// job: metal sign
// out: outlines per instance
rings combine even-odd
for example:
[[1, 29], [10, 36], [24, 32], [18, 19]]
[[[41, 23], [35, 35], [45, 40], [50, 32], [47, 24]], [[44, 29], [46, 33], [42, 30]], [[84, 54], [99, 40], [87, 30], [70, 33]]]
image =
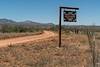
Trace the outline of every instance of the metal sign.
[[64, 22], [76, 22], [76, 11], [66, 11], [64, 10], [63, 14]]

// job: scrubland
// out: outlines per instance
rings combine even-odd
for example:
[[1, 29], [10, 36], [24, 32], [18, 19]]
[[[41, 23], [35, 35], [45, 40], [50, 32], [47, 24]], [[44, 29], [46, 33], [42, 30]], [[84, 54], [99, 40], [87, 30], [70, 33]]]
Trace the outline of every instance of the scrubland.
[[91, 53], [87, 39], [87, 36], [85, 35], [76, 35], [70, 34], [72, 35], [62, 35], [62, 45], [59, 49], [58, 44], [58, 36], [47, 38], [49, 39], [44, 40], [40, 40], [40, 41], [24, 43], [20, 45], [9, 45], [8, 47], [0, 48], [0, 67], [91, 67], [92, 63], [92, 58]]
[[27, 32], [17, 33], [13, 32], [15, 33], [0, 33], [0, 40], [5, 39], [14, 38], [19, 37], [30, 36], [34, 35], [38, 35], [44, 32], [42, 31], [39, 31], [35, 32]]

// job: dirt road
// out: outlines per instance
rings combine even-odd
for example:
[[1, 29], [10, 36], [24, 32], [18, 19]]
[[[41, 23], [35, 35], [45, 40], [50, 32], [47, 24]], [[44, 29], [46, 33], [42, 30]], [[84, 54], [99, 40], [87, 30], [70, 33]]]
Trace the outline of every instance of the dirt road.
[[32, 41], [42, 40], [56, 35], [56, 34], [50, 31], [44, 31], [44, 33], [39, 35], [28, 36], [15, 38], [8, 39], [2, 40], [0, 40], [0, 47], [5, 47], [11, 44], [12, 45], [19, 43], [24, 43]]

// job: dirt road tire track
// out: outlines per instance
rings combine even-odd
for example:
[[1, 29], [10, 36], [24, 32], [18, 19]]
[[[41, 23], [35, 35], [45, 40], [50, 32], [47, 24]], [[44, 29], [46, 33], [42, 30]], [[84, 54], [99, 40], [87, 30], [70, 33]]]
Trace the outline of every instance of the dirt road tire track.
[[0, 47], [5, 47], [9, 45], [12, 45], [20, 43], [24, 43], [32, 41], [42, 40], [50, 37], [56, 36], [56, 34], [50, 31], [44, 31], [44, 33], [39, 35], [29, 36], [21, 37], [8, 39], [2, 40], [0, 40]]

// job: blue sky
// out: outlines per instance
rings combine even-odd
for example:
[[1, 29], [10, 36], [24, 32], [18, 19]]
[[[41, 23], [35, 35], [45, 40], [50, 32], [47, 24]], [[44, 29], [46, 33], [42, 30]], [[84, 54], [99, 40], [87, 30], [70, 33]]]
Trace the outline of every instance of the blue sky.
[[90, 25], [94, 24], [96, 25], [100, 25], [100, 0], [0, 0], [0, 18], [6, 18], [11, 19], [17, 21], [31, 20], [34, 21], [44, 23], [53, 23], [58, 24], [59, 12], [59, 7], [62, 6], [67, 6], [78, 7], [80, 8], [78, 12], [78, 22], [76, 23], [69, 23], [63, 22], [61, 23], [67, 24], [71, 24]]

